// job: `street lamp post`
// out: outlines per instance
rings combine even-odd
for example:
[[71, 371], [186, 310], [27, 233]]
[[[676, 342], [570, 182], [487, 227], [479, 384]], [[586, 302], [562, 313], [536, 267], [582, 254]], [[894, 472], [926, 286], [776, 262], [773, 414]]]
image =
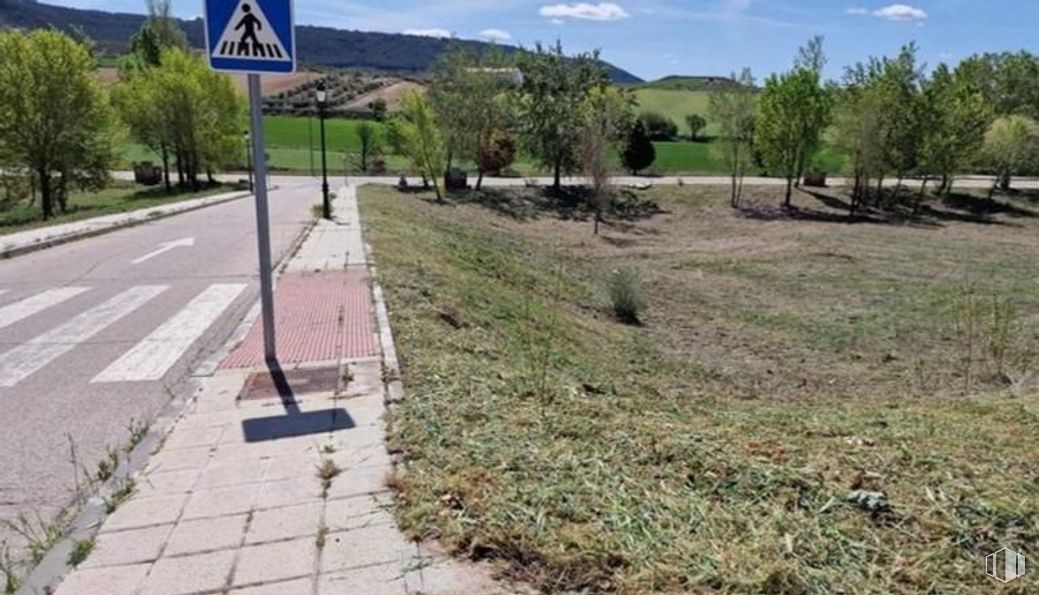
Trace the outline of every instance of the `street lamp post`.
[[252, 153], [250, 145], [250, 134], [248, 130], [243, 132], [243, 136], [246, 145], [247, 169], [250, 193], [255, 192], [254, 183], [254, 174], [252, 162]]
[[327, 90], [324, 81], [320, 81], [317, 86], [316, 93], [319, 114], [320, 126], [322, 166], [322, 176], [323, 182], [322, 186], [323, 200], [323, 216], [327, 221], [332, 219], [328, 180], [327, 173], [327, 155], [325, 121], [326, 113]]

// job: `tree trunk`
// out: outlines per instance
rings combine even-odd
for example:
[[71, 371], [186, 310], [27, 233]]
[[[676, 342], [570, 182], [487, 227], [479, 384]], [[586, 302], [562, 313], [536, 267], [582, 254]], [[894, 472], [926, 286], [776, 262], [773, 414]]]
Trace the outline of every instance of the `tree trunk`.
[[163, 172], [163, 176], [166, 192], [171, 194], [172, 188], [170, 178], [169, 152], [165, 144], [161, 144], [161, 153]]
[[46, 167], [41, 167], [38, 172], [40, 185], [40, 192], [42, 211], [44, 220], [48, 220], [53, 217], [53, 210], [51, 181], [49, 172]]
[[925, 195], [927, 186], [929, 181], [929, 177], [925, 176], [924, 177], [922, 185], [916, 199], [913, 210], [913, 217], [918, 216], [920, 208], [922, 205]]
[[784, 207], [789, 209], [791, 206], [793, 186], [793, 176], [787, 175], [787, 183], [785, 196]]
[[1011, 189], [1011, 185], [1012, 177], [1011, 173], [1008, 172], [1003, 174], [999, 181], [1000, 189], [1004, 192], [1009, 192]]
[[554, 183], [553, 188], [557, 193], [561, 191], [561, 183], [562, 163], [562, 159], [557, 158], [554, 165]]
[[738, 188], [737, 183], [737, 173], [734, 169], [731, 176], [731, 196], [730, 201], [731, 207], [735, 209], [738, 208], [738, 199], [737, 192]]
[[884, 176], [882, 175], [878, 177], [877, 186], [877, 204], [883, 206], [884, 202], [884, 194], [883, 190]]
[[478, 192], [482, 189], [482, 184], [485, 173], [481, 167], [478, 171], [478, 178], [474, 189]]

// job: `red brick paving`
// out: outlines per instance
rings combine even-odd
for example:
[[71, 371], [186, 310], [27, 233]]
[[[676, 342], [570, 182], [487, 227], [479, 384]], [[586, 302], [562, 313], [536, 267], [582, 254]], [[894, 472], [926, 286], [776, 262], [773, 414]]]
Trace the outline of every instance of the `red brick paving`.
[[[353, 270], [312, 273], [287, 273], [280, 277], [275, 293], [275, 312], [278, 358], [282, 364], [292, 364], [372, 357], [379, 353], [373, 329], [371, 294], [366, 269]], [[257, 320], [244, 341], [222, 362], [221, 368], [249, 368], [264, 365], [262, 321]]]

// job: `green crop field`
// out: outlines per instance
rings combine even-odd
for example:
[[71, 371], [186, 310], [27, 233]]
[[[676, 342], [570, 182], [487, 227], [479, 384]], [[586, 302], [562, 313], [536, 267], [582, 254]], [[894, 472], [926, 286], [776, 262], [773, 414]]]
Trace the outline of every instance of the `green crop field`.
[[[320, 148], [320, 124], [317, 118], [281, 116], [266, 116], [265, 121], [265, 133], [267, 145], [271, 147], [309, 147], [312, 142], [315, 149]], [[361, 121], [334, 118], [326, 120], [326, 140], [330, 151], [356, 151], [360, 144], [357, 129]], [[384, 126], [379, 123], [373, 123], [379, 130]]]
[[[709, 92], [693, 91], [649, 88], [651, 89], [637, 89], [634, 94], [638, 103], [640, 112], [649, 111], [659, 112], [671, 119], [677, 124], [681, 135], [688, 136], [690, 132], [685, 120], [687, 115], [698, 114], [708, 119]], [[716, 134], [718, 127], [709, 121], [706, 134], [711, 135]]]

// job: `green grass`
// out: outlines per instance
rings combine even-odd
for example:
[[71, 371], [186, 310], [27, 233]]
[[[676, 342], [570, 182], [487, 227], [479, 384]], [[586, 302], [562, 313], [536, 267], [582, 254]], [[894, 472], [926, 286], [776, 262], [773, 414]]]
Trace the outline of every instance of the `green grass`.
[[686, 116], [696, 114], [708, 119], [708, 127], [701, 134], [712, 135], [717, 134], [717, 126], [711, 122], [708, 116], [709, 92], [665, 89], [637, 89], [634, 94], [638, 103], [638, 112], [653, 111], [661, 113], [672, 120], [678, 125], [680, 135], [687, 136], [691, 133], [686, 121]]
[[[320, 151], [320, 124], [317, 118], [278, 116], [268, 116], [264, 118], [265, 137], [268, 147], [289, 148], [308, 148], [312, 145], [316, 152]], [[329, 151], [338, 152], [358, 151], [360, 141], [357, 132], [361, 120], [352, 120], [335, 118], [326, 120], [326, 143]], [[381, 123], [371, 122], [381, 133], [385, 127]]]
[[[1038, 262], [1020, 256], [1039, 248], [1039, 217], [1001, 216], [982, 226], [967, 213], [939, 203], [921, 225], [842, 224], [785, 218], [760, 220], [731, 212], [722, 188], [656, 189], [636, 196], [661, 208], [657, 216], [611, 222], [600, 239], [592, 236], [588, 213], [524, 189], [458, 197], [445, 207], [434, 205], [430, 197], [368, 187], [362, 191], [362, 215], [387, 296], [408, 398], [392, 413], [391, 440], [404, 457], [398, 514], [399, 525], [416, 536], [436, 536], [458, 555], [503, 560], [514, 576], [535, 583], [543, 592], [696, 593], [973, 593], [994, 591], [983, 571], [984, 556], [1006, 545], [1030, 552], [1039, 548], [1039, 491], [1036, 471], [1039, 400], [1034, 373], [1039, 319]], [[962, 392], [964, 346], [955, 321], [966, 278], [984, 295], [1002, 295], [1016, 306], [1011, 385], [990, 370], [989, 356], [976, 351], [977, 382], [968, 395]], [[616, 323], [605, 291], [610, 273], [625, 268], [638, 269], [647, 299], [641, 328]], [[781, 201], [779, 190], [750, 188], [745, 200], [759, 210]], [[799, 193], [800, 212], [836, 218], [842, 215]], [[1034, 576], [1008, 592], [1031, 592]]]
[[69, 212], [59, 213], [47, 221], [43, 220], [39, 203], [31, 204], [29, 199], [10, 203], [0, 203], [0, 235], [9, 234], [34, 228], [65, 223], [100, 216], [151, 208], [162, 205], [220, 193], [233, 191], [235, 187], [227, 185], [219, 185], [207, 188], [199, 192], [176, 192], [168, 195], [163, 188], [142, 189], [138, 186], [123, 182], [116, 182], [110, 187], [99, 192], [88, 193], [76, 192], [71, 194], [69, 200]]

